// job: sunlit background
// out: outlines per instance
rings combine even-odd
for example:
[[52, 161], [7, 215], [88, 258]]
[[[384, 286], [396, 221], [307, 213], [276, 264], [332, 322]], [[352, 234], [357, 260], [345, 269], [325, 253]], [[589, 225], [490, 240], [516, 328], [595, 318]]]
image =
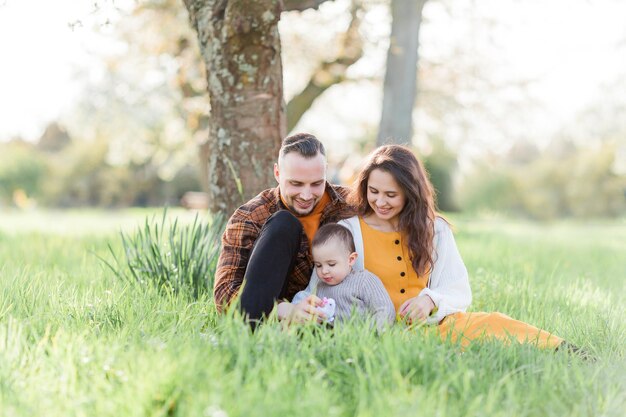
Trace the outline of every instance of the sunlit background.
[[[431, 0], [426, 3], [420, 35], [418, 88], [413, 144], [429, 168], [443, 210], [491, 210], [538, 218], [623, 216], [626, 208], [626, 2], [618, 0]], [[194, 39], [181, 1], [0, 0], [0, 205], [7, 207], [125, 206], [175, 204], [186, 191], [202, 191], [197, 146], [208, 133], [200, 121], [208, 112], [208, 97], [183, 98], [178, 81], [181, 67], [201, 92], [204, 80], [196, 45], [181, 49], [180, 39]], [[391, 22], [388, 0], [362, 0], [360, 9], [363, 57], [347, 69], [345, 80], [327, 89], [302, 116], [294, 130], [314, 133], [327, 145], [333, 166], [333, 180], [348, 182], [361, 157], [373, 147], [381, 115], [382, 89]], [[284, 13], [280, 22], [286, 101], [303, 90], [319, 63], [336, 55], [350, 21], [350, 0], [327, 1], [318, 10]]]

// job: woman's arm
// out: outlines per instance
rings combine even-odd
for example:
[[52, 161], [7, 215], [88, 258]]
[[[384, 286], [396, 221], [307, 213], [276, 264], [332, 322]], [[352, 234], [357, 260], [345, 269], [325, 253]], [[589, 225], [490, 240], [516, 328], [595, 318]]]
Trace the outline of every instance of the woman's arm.
[[426, 321], [430, 324], [436, 324], [448, 315], [466, 310], [471, 303], [472, 297], [467, 270], [460, 255], [451, 230], [447, 222], [437, 217], [435, 225], [435, 244], [434, 263], [427, 288], [421, 291], [419, 296], [428, 296], [437, 308], [436, 312], [428, 317]]

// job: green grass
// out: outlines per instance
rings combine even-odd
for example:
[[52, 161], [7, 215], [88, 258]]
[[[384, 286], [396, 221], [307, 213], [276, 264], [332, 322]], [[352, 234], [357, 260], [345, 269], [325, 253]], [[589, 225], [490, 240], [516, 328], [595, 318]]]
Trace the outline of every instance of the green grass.
[[[599, 360], [590, 363], [563, 352], [540, 351], [530, 346], [506, 346], [493, 342], [472, 346], [464, 351], [421, 329], [396, 327], [380, 336], [355, 323], [329, 332], [313, 327], [283, 330], [278, 323], [268, 323], [253, 334], [233, 317], [217, 317], [210, 296], [199, 300], [131, 285], [118, 280], [95, 256], [107, 256], [107, 243], [121, 250], [118, 229], [139, 226], [147, 212], [71, 212], [1, 213], [0, 218], [0, 416], [355, 416], [622, 416], [626, 407], [626, 337], [624, 283], [626, 276], [626, 222], [618, 221], [589, 224], [559, 222], [548, 226], [500, 219], [472, 220], [453, 218], [458, 244], [470, 272], [474, 296], [473, 311], [498, 311], [545, 328], [592, 352]], [[194, 216], [175, 212], [189, 220]]]

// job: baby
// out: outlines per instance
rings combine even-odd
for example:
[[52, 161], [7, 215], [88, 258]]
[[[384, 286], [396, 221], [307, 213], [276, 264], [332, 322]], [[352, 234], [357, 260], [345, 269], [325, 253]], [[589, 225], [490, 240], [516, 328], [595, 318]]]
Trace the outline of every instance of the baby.
[[357, 256], [352, 234], [347, 228], [337, 224], [328, 224], [321, 227], [317, 232], [312, 242], [312, 252], [315, 269], [308, 287], [296, 294], [292, 302], [296, 304], [312, 293], [323, 299], [324, 305], [318, 308], [326, 314], [326, 321], [332, 323], [335, 318], [339, 321], [347, 320], [353, 310], [361, 315], [368, 314], [372, 315], [378, 328], [380, 329], [394, 322], [396, 315], [393, 303], [382, 283], [376, 276], [367, 270], [357, 271], [353, 269]]

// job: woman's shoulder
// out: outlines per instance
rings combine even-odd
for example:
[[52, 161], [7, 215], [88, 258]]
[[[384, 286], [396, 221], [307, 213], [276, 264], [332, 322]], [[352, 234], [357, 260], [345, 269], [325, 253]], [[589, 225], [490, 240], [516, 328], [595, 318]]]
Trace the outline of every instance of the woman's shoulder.
[[451, 228], [450, 224], [446, 219], [441, 216], [437, 215], [435, 218], [434, 227], [435, 231], [435, 235], [438, 235], [442, 233], [450, 232]]
[[358, 216], [354, 216], [340, 221], [337, 223], [349, 229], [354, 230], [359, 227], [359, 218]]

